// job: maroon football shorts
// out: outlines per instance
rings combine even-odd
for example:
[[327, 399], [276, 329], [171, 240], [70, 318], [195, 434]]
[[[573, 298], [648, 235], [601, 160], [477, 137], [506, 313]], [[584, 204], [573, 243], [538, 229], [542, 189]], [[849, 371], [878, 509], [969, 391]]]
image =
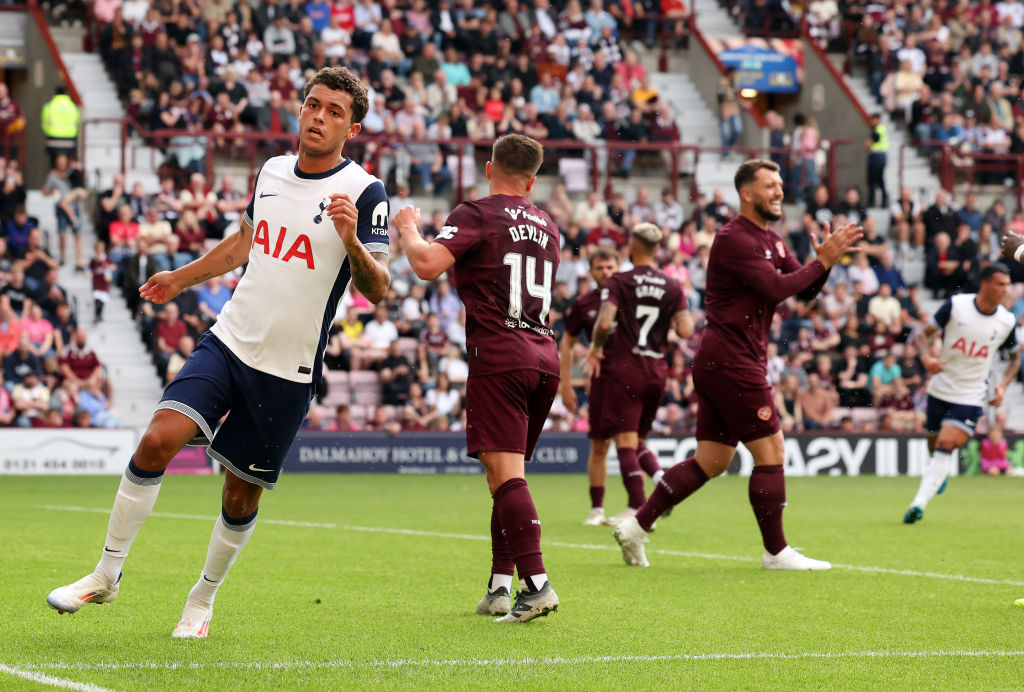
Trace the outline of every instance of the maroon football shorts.
[[468, 379], [466, 392], [467, 434], [467, 453], [477, 459], [480, 452], [511, 452], [524, 454], [526, 460], [530, 459], [559, 387], [559, 376], [532, 370], [517, 370], [483, 375], [471, 375]]
[[698, 408], [696, 426], [696, 437], [698, 441], [704, 440], [734, 446], [772, 435], [780, 430], [778, 414], [774, 404], [772, 388], [768, 383], [763, 371], [753, 370], [718, 369], [710, 370], [696, 367], [693, 372], [694, 386], [698, 396]]
[[[596, 409], [599, 417], [594, 415], [595, 408], [591, 409], [591, 431], [589, 435], [592, 439], [606, 439], [625, 432], [636, 432], [641, 439], [646, 438], [650, 430], [664, 395], [666, 380], [663, 376], [639, 370], [625, 370], [606, 378], [601, 392], [602, 402]], [[592, 385], [592, 401], [594, 397]]]

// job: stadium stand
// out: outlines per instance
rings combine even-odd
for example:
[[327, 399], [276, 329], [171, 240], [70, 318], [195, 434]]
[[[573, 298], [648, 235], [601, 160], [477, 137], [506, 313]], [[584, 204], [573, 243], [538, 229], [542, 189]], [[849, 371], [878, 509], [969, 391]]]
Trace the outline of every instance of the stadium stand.
[[[680, 141], [680, 129], [655, 66], [688, 44], [692, 25], [681, 2], [558, 2], [388, 2], [238, 3], [141, 0], [51, 7], [55, 20], [80, 15], [128, 113], [131, 136], [162, 152], [158, 187], [115, 180], [95, 198], [97, 236], [108, 244], [109, 271], [99, 254], [89, 257], [128, 302], [161, 377], [172, 376], [198, 336], [214, 321], [238, 276], [189, 291], [164, 310], [136, 302], [135, 287], [154, 271], [181, 266], [234, 228], [249, 192], [236, 173], [293, 147], [302, 86], [310, 71], [323, 64], [345, 64], [362, 75], [372, 94], [363, 134], [348, 154], [386, 181], [394, 210], [412, 202], [425, 208], [426, 232], [436, 234], [454, 200], [482, 194], [475, 170], [489, 153], [479, 141], [517, 130], [549, 141], [544, 176], [564, 184], [538, 186], [538, 201], [563, 229], [564, 245], [551, 316], [556, 331], [571, 300], [592, 288], [585, 266], [595, 246], [623, 248], [629, 226], [651, 219], [667, 231], [658, 260], [685, 287], [699, 325], [694, 339], [676, 344], [659, 430], [691, 431], [695, 401], [689, 366], [702, 325], [704, 267], [716, 227], [736, 213], [725, 191], [696, 187], [688, 200], [676, 194], [680, 163], [658, 149]], [[788, 216], [782, 231], [792, 251], [804, 261], [812, 255], [805, 233], [847, 220], [865, 224], [867, 250], [838, 264], [822, 297], [809, 307], [790, 298], [777, 313], [768, 365], [788, 429], [920, 430], [926, 376], [905, 337], [949, 294], [973, 289], [980, 266], [998, 259], [998, 237], [1006, 228], [1024, 229], [1024, 214], [1009, 215], [1000, 199], [980, 209], [976, 200], [924, 199], [914, 189], [890, 190], [889, 208], [870, 208], [857, 188], [835, 191], [821, 166], [822, 140], [809, 116], [786, 120], [772, 111], [765, 118], [776, 156], [787, 170]], [[722, 5], [750, 35], [805, 34], [825, 48], [850, 51], [852, 68], [865, 71], [882, 107], [902, 121], [943, 176], [950, 154], [979, 161], [989, 153], [1024, 153], [1019, 81], [1024, 70], [1020, 17], [998, 5], [943, 11], [877, 3], [810, 3], [805, 15], [790, 14], [783, 4], [757, 0]], [[422, 284], [410, 270], [397, 237], [392, 239], [392, 290], [379, 317], [357, 291], [346, 295], [330, 335], [325, 383], [307, 424], [314, 429], [461, 429], [460, 408], [449, 401], [464, 380], [465, 313], [447, 281]], [[556, 402], [548, 424], [553, 430], [585, 430], [585, 416], [573, 416]], [[8, 254], [28, 221], [11, 207]], [[1002, 162], [980, 170], [979, 183], [1011, 174]], [[600, 191], [592, 183], [607, 170], [617, 183]], [[604, 158], [601, 145], [635, 143]], [[1024, 324], [1024, 302], [1017, 283], [1015, 312]], [[586, 392], [576, 369], [573, 374], [585, 415]], [[725, 79], [724, 100], [737, 96]]]

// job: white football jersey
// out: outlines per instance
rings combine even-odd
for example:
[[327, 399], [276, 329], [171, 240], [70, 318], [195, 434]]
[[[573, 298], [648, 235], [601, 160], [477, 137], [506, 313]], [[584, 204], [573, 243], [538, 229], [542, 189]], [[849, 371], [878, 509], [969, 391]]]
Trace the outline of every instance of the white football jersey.
[[941, 360], [945, 362], [944, 370], [931, 376], [927, 394], [950, 403], [977, 406], [984, 406], [987, 393], [988, 377], [997, 349], [1016, 349], [1015, 329], [1016, 321], [1012, 313], [1000, 306], [991, 314], [983, 314], [976, 305], [976, 294], [959, 294], [946, 301], [931, 319], [932, 326], [943, 331]]
[[348, 194], [358, 209], [357, 235], [367, 251], [388, 253], [389, 204], [383, 184], [349, 159], [330, 171], [314, 175], [299, 172], [296, 155], [269, 158], [258, 174], [252, 198], [243, 219], [255, 229], [246, 271], [211, 331], [245, 364], [255, 369], [290, 381], [307, 382], [320, 375], [328, 330], [351, 277], [347, 253], [333, 223], [325, 212], [331, 194]]

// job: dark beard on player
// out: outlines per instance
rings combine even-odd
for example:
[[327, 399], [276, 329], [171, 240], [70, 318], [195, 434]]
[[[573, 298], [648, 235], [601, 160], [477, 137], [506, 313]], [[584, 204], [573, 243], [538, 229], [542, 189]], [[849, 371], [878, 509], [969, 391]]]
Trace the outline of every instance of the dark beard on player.
[[771, 222], [776, 222], [782, 219], [782, 215], [774, 212], [767, 207], [759, 205], [754, 205], [754, 211], [765, 220]]

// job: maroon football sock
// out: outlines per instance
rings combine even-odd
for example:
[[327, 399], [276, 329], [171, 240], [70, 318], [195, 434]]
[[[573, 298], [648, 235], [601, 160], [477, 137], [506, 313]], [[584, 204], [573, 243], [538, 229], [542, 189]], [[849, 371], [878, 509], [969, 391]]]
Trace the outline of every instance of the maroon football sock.
[[785, 480], [782, 465], [772, 465], [770, 466], [755, 466], [749, 480], [749, 498], [762, 535], [765, 549], [773, 555], [777, 554], [788, 545], [783, 532], [782, 515], [786, 503]]
[[681, 502], [707, 482], [708, 477], [692, 456], [684, 461], [666, 470], [651, 495], [641, 507], [637, 513], [636, 518], [642, 528], [646, 531], [650, 531], [651, 527], [658, 517], [668, 509]]
[[541, 528], [539, 519], [525, 479], [517, 478], [505, 482], [494, 492], [494, 505], [504, 534], [509, 556], [514, 562], [521, 578], [545, 573], [540, 546]]
[[589, 491], [591, 500], [592, 508], [603, 508], [603, 502], [605, 491], [605, 486], [590, 486]]
[[637, 458], [637, 450], [633, 448], [618, 448], [618, 456], [622, 478], [628, 497], [628, 506], [637, 510], [644, 502], [644, 475]]
[[645, 473], [652, 478], [658, 471], [662, 470], [662, 466], [652, 451], [645, 445], [641, 444], [637, 450], [637, 456], [639, 464]]
[[502, 531], [497, 506], [496, 500], [492, 507], [491, 524], [490, 522], [492, 546], [492, 574], [501, 574], [514, 575], [514, 563], [509, 552], [505, 537]]

